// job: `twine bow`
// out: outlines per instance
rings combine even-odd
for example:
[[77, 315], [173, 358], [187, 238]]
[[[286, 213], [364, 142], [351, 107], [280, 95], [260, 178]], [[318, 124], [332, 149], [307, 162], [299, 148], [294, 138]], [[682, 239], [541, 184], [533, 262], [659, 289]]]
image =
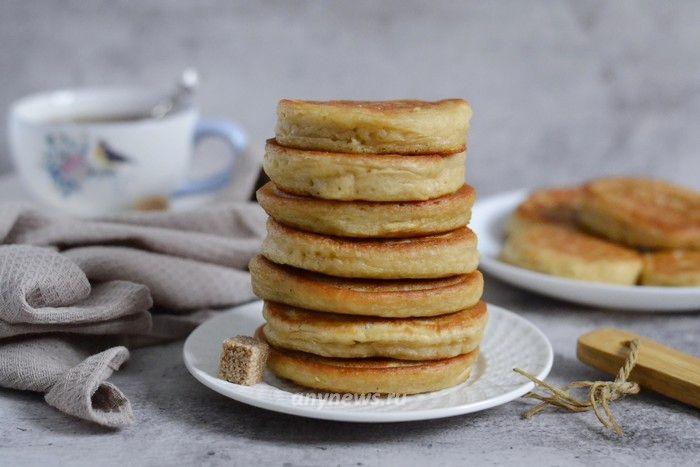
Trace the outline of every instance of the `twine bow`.
[[[622, 429], [609, 407], [609, 403], [628, 395], [639, 393], [640, 389], [639, 384], [627, 380], [638, 358], [640, 342], [638, 338], [628, 342], [629, 352], [623, 365], [619, 370], [614, 381], [575, 381], [560, 389], [550, 385], [519, 368], [513, 370], [532, 381], [536, 387], [549, 394], [540, 394], [533, 391], [528, 393], [523, 397], [539, 400], [538, 404], [523, 414], [523, 418], [529, 419], [551, 405], [573, 412], [582, 412], [593, 411], [600, 422], [607, 428], [611, 428], [619, 435], [623, 435]], [[589, 388], [588, 399], [577, 399], [570, 394], [570, 389], [580, 389]]]

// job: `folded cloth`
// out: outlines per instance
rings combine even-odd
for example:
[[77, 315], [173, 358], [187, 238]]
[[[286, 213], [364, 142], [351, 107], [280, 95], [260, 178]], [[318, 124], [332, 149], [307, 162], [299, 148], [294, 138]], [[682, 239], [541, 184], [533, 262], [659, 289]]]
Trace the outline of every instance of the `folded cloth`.
[[130, 356], [126, 346], [143, 345], [182, 337], [217, 308], [234, 305], [254, 299], [245, 267], [258, 248], [265, 231], [265, 215], [258, 205], [247, 203], [227, 203], [185, 212], [136, 213], [96, 220], [81, 220], [45, 212], [28, 204], [0, 203], [0, 386], [44, 393], [46, 402], [66, 413], [110, 427], [120, 427], [133, 423], [133, 413], [128, 399], [117, 387], [105, 381]]

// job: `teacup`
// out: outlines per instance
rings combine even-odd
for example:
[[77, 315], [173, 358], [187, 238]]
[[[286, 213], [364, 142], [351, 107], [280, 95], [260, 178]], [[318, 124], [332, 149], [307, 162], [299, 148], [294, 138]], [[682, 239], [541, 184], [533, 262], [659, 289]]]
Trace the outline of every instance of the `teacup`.
[[[15, 167], [29, 190], [40, 200], [53, 207], [81, 216], [103, 216], [130, 209], [149, 200], [217, 190], [225, 186], [230, 180], [235, 159], [243, 153], [247, 144], [245, 135], [240, 128], [230, 122], [200, 120], [197, 108], [191, 107], [176, 110], [160, 118], [152, 118], [149, 110], [163, 100], [162, 94], [138, 88], [87, 88], [38, 94], [21, 99], [12, 106], [8, 120], [11, 151]], [[230, 147], [230, 163], [221, 171], [202, 180], [190, 181], [188, 177], [195, 145], [205, 137], [222, 137]]]

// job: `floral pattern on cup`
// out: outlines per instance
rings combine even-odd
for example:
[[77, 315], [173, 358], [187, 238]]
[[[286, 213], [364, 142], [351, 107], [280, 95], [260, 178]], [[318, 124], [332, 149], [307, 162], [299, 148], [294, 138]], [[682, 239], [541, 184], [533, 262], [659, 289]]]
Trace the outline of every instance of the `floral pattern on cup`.
[[121, 164], [130, 163], [131, 159], [116, 151], [103, 141], [99, 141], [91, 152], [87, 137], [72, 138], [64, 133], [53, 133], [46, 136], [45, 141], [46, 148], [44, 154], [43, 165], [54, 183], [64, 197], [80, 190], [83, 184], [87, 179], [95, 177], [107, 177], [114, 176], [117, 167]]

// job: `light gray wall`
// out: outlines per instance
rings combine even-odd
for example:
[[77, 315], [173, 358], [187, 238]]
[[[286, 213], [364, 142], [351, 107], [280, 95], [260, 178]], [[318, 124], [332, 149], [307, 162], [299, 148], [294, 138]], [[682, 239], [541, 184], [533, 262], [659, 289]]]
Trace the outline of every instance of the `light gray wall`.
[[[122, 1], [3, 1], [0, 7], [0, 105], [4, 108], [21, 95], [45, 89], [70, 86], [137, 83], [167, 86], [184, 66], [195, 65], [205, 77], [200, 101], [205, 114], [233, 118], [247, 127], [257, 147], [273, 133], [275, 102], [282, 97], [387, 99], [404, 97], [435, 98], [458, 96], [469, 99], [475, 111], [470, 142], [468, 177], [483, 194], [516, 187], [571, 182], [603, 174], [634, 173], [655, 175], [700, 188], [700, 2], [551, 1], [457, 2], [342, 2]], [[0, 139], [0, 171], [9, 169], [5, 135]]]

